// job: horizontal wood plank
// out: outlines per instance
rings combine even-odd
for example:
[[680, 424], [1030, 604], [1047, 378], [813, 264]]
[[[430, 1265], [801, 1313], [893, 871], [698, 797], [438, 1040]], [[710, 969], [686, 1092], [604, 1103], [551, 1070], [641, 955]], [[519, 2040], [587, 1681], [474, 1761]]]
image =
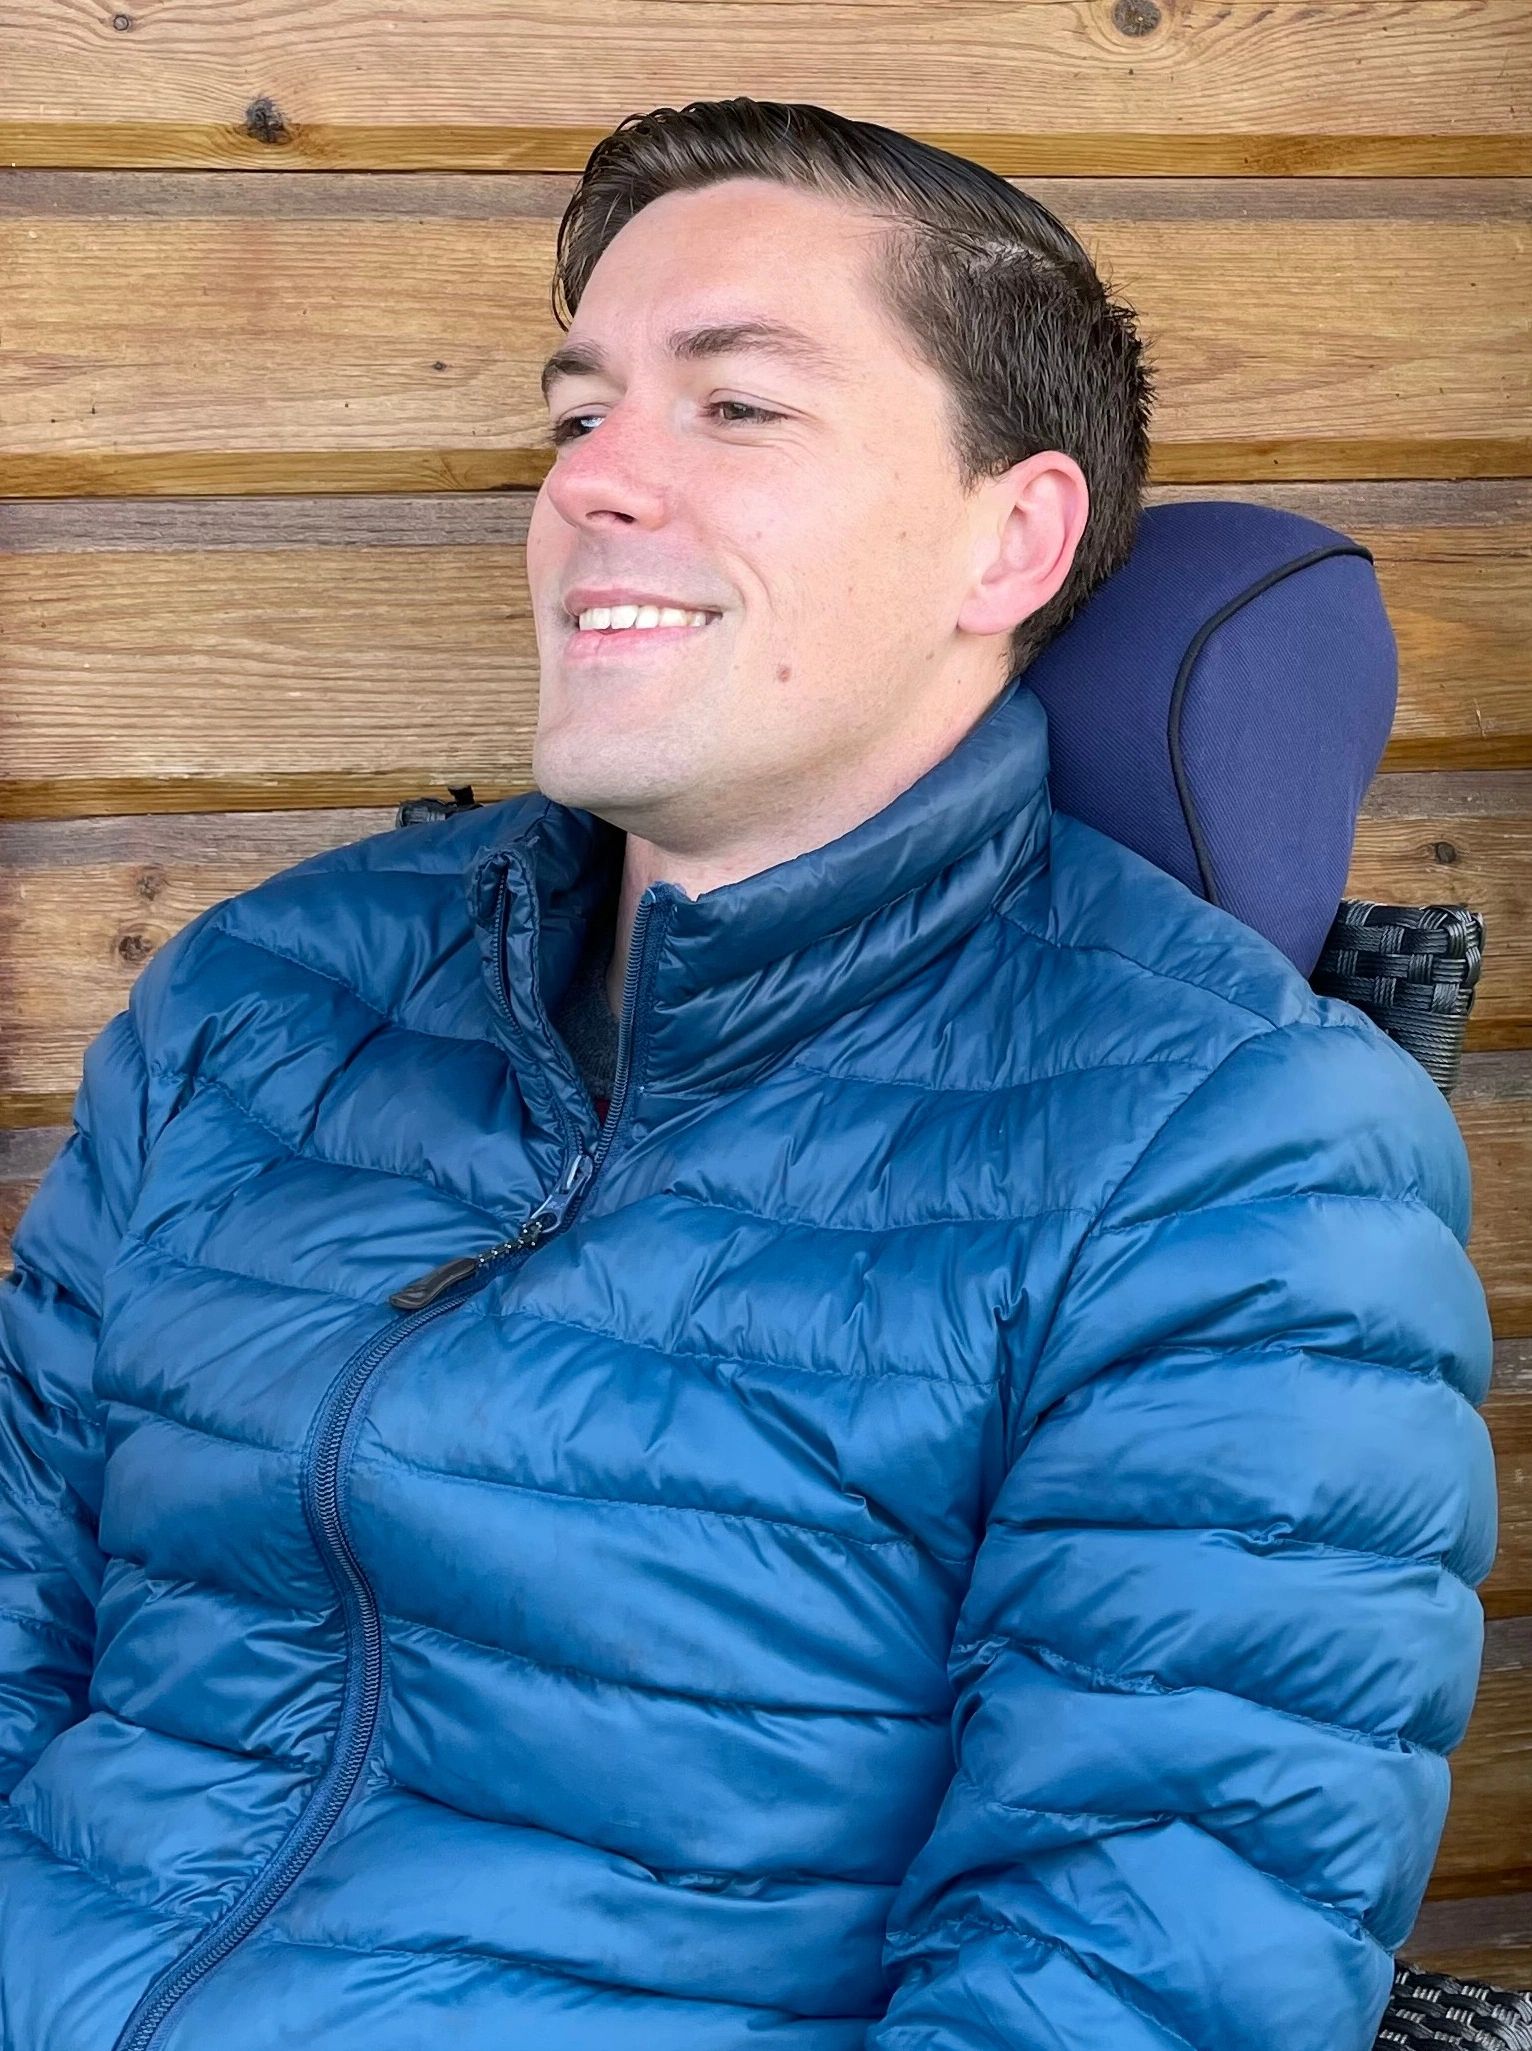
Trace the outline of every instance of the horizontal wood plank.
[[1484, 1410], [1495, 1451], [1499, 1497], [1499, 1532], [1496, 1558], [1490, 1574], [1480, 1591], [1488, 1614], [1496, 1619], [1532, 1614], [1532, 1338], [1497, 1340], [1491, 1391]]
[[[0, 502], [0, 694], [7, 707], [7, 746], [0, 760], [0, 818], [389, 803], [433, 785], [470, 780], [484, 798], [528, 787], [538, 665], [523, 553], [530, 499], [522, 493], [415, 497]], [[1410, 902], [1461, 899], [1495, 920], [1492, 955], [1473, 1030], [1522, 1027], [1531, 1014], [1509, 965], [1526, 932], [1525, 787], [1499, 776], [1456, 788], [1392, 785], [1391, 813], [1378, 809], [1385, 782], [1414, 767], [1532, 767], [1532, 483], [1510, 482], [1150, 489], [1151, 503], [1223, 497], [1287, 506], [1371, 548], [1400, 651], [1400, 706], [1358, 847], [1357, 894]]]
[[1468, 1020], [1467, 1046], [1478, 1051], [1532, 1046], [1532, 771], [1509, 771], [1477, 775], [1381, 774], [1374, 779], [1359, 819], [1345, 893], [1348, 898], [1403, 905], [1462, 904], [1481, 914], [1485, 925], [1483, 962]]
[[275, 0], [187, 0], [167, 9], [146, 0], [12, 0], [0, 26], [0, 71], [9, 81], [0, 118], [0, 157], [28, 164], [578, 170], [596, 141], [631, 111], [698, 98], [799, 98], [896, 127], [1010, 173], [1367, 175], [1524, 171], [1530, 62], [1519, 0], [1359, 0], [1319, 8], [1303, 0], [1012, 0], [936, 7], [927, 0], [822, 0], [807, 34], [802, 8], [776, 0], [740, 0], [723, 13], [703, 0], [525, 0], [512, 10], [481, 0], [377, 9], [366, 0], [310, 0], [298, 11]]
[[1472, 1217], [1468, 1249], [1484, 1283], [1495, 1333], [1502, 1338], [1532, 1336], [1532, 1237], [1527, 1230], [1529, 1194], [1532, 1190], [1532, 1053], [1482, 1052], [1464, 1056], [1461, 1079], [1450, 1101], [1469, 1153], [1472, 1176]]
[[[536, 487], [551, 461], [537, 369], [560, 335], [548, 301], [558, 217], [573, 185], [568, 177], [404, 177], [317, 173], [298, 182], [235, 174], [0, 172], [0, 271], [6, 278], [5, 350], [0, 362], [0, 494], [34, 496]], [[1160, 483], [1290, 479], [1514, 477], [1532, 471], [1525, 373], [1532, 342], [1532, 185], [1523, 180], [1040, 180], [1027, 188], [1073, 226], [1117, 291], [1136, 307], [1160, 391], [1153, 424], [1153, 478]]]
[[1400, 1950], [1400, 1958], [1419, 1967], [1506, 1989], [1532, 1989], [1532, 1891], [1494, 1896], [1450, 1900], [1428, 1899], [1409, 1939]]
[[[14, 1265], [11, 1243], [15, 1228], [53, 1157], [69, 1135], [70, 1127], [68, 1123], [57, 1126], [0, 1129], [0, 1273], [9, 1274]], [[68, 1106], [63, 1114], [68, 1120]]]
[[1487, 1628], [1484, 1661], [1474, 1710], [1464, 1742], [1452, 1755], [1452, 1794], [1448, 1817], [1429, 1892], [1436, 1898], [1497, 1892], [1516, 1893], [1532, 1887], [1532, 1616], [1492, 1621]]

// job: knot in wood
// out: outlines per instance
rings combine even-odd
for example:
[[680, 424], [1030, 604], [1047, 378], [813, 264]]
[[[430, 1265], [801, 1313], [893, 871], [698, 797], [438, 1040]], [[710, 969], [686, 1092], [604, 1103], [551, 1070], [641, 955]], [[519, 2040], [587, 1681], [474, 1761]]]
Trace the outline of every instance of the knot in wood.
[[1161, 10], [1154, 0], [1116, 0], [1112, 17], [1114, 25], [1125, 36], [1138, 38], [1151, 34], [1160, 25], [1162, 18]]
[[270, 145], [282, 144], [290, 140], [290, 132], [279, 109], [269, 96], [261, 95], [254, 99], [245, 110], [245, 132], [259, 142]]

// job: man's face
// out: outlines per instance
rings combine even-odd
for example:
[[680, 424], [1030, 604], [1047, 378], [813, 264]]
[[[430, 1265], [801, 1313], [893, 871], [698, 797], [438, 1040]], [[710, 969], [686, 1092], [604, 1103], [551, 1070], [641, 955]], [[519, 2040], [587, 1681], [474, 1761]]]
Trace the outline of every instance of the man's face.
[[[946, 382], [915, 359], [875, 300], [869, 280], [871, 216], [762, 179], [739, 179], [653, 201], [621, 229], [596, 264], [563, 347], [594, 345], [599, 364], [553, 379], [548, 396], [552, 430], [565, 433], [531, 514], [526, 560], [540, 654], [540, 703], [532, 773], [539, 789], [678, 853], [703, 854], [767, 839], [786, 813], [803, 822], [806, 792], [845, 776], [847, 762], [888, 756], [888, 739], [982, 656], [992, 695], [1006, 675], [1004, 640], [959, 631], [956, 620], [976, 563], [974, 508], [960, 491], [949, 439]], [[566, 615], [566, 597], [584, 587], [652, 596], [710, 612], [704, 626], [583, 632]], [[800, 330], [823, 360], [805, 360], [745, 342], [722, 353], [674, 353], [673, 332], [762, 320]]]

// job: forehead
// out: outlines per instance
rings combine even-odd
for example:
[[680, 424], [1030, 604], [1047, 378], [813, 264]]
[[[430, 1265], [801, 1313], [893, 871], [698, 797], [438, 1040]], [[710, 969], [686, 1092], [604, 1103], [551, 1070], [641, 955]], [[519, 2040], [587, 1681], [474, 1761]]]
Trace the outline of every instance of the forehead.
[[736, 353], [768, 358], [804, 379], [834, 386], [858, 382], [879, 353], [893, 347], [871, 280], [869, 240], [885, 225], [840, 203], [758, 179], [734, 179], [696, 191], [667, 194], [640, 210], [609, 243], [591, 272], [568, 337], [550, 356], [542, 374], [545, 397], [559, 378], [620, 373], [623, 361], [655, 353], [680, 365]]

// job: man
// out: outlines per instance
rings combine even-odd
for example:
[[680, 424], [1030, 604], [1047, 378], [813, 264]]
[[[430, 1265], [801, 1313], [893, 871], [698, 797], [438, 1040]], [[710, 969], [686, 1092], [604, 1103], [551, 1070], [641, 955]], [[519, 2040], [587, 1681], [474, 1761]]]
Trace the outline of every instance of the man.
[[1049, 803], [1045, 719], [1024, 663], [1130, 548], [1144, 475], [1148, 383], [1128, 316], [1053, 217], [982, 169], [819, 109], [737, 101], [645, 116], [598, 147], [559, 236], [572, 327], [547, 369], [554, 458], [527, 539], [542, 670], [532, 793], [320, 855], [196, 917], [151, 963], [87, 1054], [74, 1131], [20, 1225], [0, 1322], [6, 1408], [0, 1435], [0, 2014], [6, 2051], [490, 2051], [1256, 2051], [1366, 2051], [1429, 1872], [1475, 1683], [1493, 1514], [1482, 1396], [1491, 1341], [1467, 1236], [1468, 1166], [1450, 1109], [1412, 1058], [1227, 915]]

